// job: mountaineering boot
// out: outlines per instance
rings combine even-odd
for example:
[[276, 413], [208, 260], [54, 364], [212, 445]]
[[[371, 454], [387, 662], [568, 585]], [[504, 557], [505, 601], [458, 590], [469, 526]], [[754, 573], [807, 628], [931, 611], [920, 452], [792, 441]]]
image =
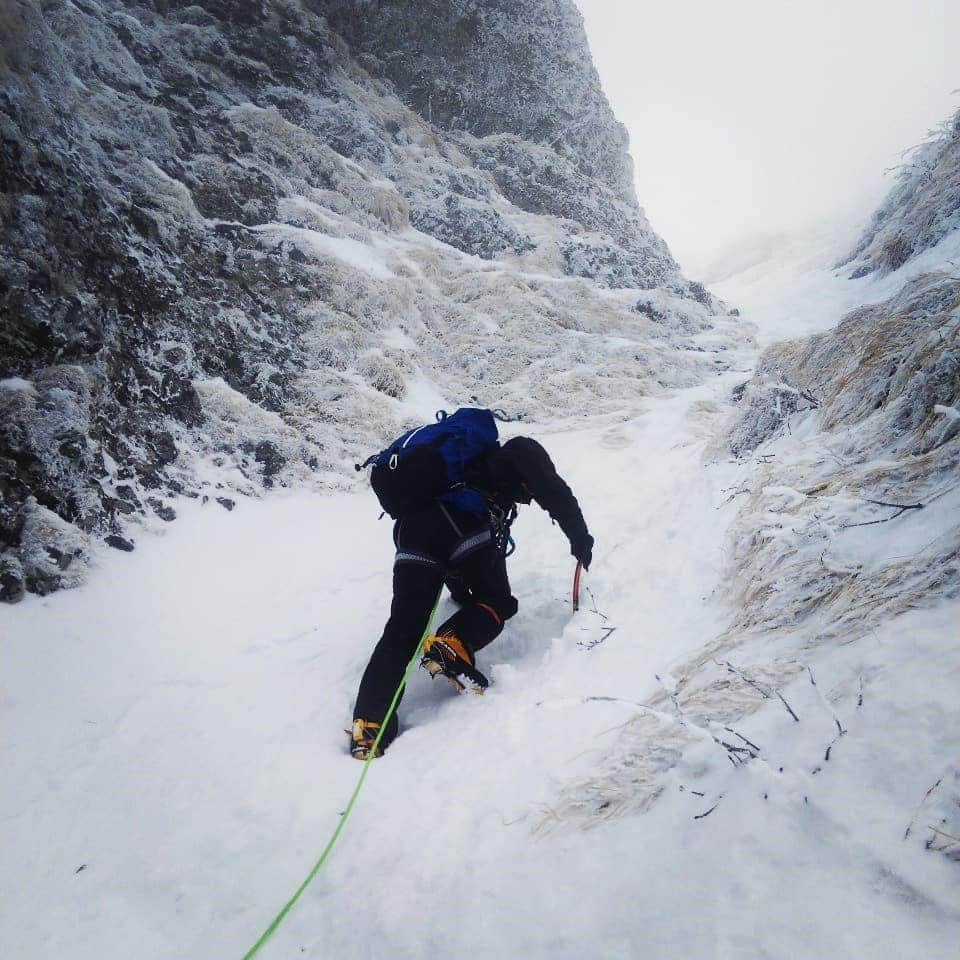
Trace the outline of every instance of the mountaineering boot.
[[[359, 718], [354, 720], [352, 725], [350, 751], [352, 756], [357, 759], [366, 760], [379, 732], [380, 723], [368, 721]], [[377, 758], [383, 755], [382, 745], [378, 745], [376, 754]]]
[[[350, 749], [351, 754], [355, 759], [367, 760], [382, 725], [378, 722], [355, 718], [350, 733], [351, 740]], [[387, 747], [396, 735], [397, 725], [395, 714], [386, 728], [375, 753], [375, 757], [381, 757]]]
[[431, 635], [425, 640], [421, 665], [434, 678], [442, 675], [452, 683], [461, 693], [467, 689], [459, 677], [464, 677], [471, 682], [473, 693], [482, 694], [489, 683], [488, 679], [475, 668], [473, 654], [454, 633], [446, 633], [439, 636]]

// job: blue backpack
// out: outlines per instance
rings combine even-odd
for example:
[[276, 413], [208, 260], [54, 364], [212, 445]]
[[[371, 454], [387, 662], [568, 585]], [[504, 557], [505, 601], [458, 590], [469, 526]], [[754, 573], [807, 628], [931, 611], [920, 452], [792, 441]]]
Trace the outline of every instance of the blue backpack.
[[482, 514], [486, 508], [486, 500], [482, 493], [465, 486], [464, 476], [468, 466], [499, 446], [496, 424], [492, 410], [481, 408], [460, 408], [450, 415], [438, 410], [436, 422], [418, 427], [403, 434], [382, 451], [355, 468], [359, 471], [372, 464], [371, 483], [384, 511], [396, 519], [425, 508], [438, 499], [471, 512]]

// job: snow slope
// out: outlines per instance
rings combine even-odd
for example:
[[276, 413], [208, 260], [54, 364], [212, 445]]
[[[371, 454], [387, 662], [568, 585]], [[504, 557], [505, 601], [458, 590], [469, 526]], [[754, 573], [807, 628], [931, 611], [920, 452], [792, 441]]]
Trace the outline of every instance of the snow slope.
[[[572, 616], [567, 599], [572, 565], [563, 537], [534, 506], [521, 513], [511, 571], [521, 611], [480, 661], [495, 683], [484, 698], [457, 697], [418, 671], [401, 709], [402, 735], [374, 768], [334, 856], [264, 951], [263, 957], [601, 957], [946, 958], [955, 956], [960, 929], [955, 864], [903, 838], [925, 828], [924, 793], [954, 760], [960, 654], [943, 649], [959, 605], [919, 610], [877, 629], [868, 643], [806, 650], [802, 669], [780, 691], [794, 713], [733, 681], [716, 695], [736, 732], [685, 709], [674, 696], [683, 662], [702, 653], [733, 618], [724, 571], [736, 509], [729, 492], [754, 465], [711, 453], [730, 410], [729, 395], [754, 360], [744, 351], [727, 356], [733, 369], [697, 387], [647, 400], [640, 414], [569, 421], [549, 431], [532, 426], [580, 497], [598, 543], [583, 610]], [[283, 493], [241, 501], [232, 513], [192, 501], [177, 505], [183, 519], [131, 556], [101, 553], [90, 584], [52, 599], [31, 598], [4, 612], [0, 828], [6, 868], [0, 876], [0, 941], [11, 958], [239, 958], [301, 880], [334, 827], [361, 768], [345, 753], [347, 725], [359, 676], [388, 610], [392, 542], [371, 495]], [[754, 649], [724, 653], [737, 669], [749, 671]]]
[[854, 278], [849, 277], [849, 267], [839, 268], [836, 263], [851, 247], [857, 226], [846, 224], [838, 228], [824, 226], [808, 235], [793, 238], [770, 251], [770, 255], [711, 285], [712, 292], [740, 308], [746, 316], [757, 320], [757, 340], [761, 348], [785, 339], [807, 336], [833, 328], [844, 315], [863, 304], [883, 301], [894, 295], [910, 280], [930, 271], [950, 267], [960, 261], [960, 230], [950, 233], [934, 246], [917, 254], [897, 270], [883, 275], [876, 273]]

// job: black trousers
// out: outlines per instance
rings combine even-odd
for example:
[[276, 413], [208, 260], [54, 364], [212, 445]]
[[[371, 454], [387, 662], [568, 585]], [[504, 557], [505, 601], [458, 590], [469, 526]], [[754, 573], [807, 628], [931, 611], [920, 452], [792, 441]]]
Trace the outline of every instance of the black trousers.
[[[445, 580], [464, 603], [459, 610], [436, 629], [435, 633], [452, 632], [474, 653], [485, 647], [502, 631], [504, 622], [517, 612], [518, 603], [511, 594], [504, 555], [494, 542], [488, 521], [447, 504], [438, 503], [425, 510], [396, 522], [393, 535], [397, 549], [393, 574], [393, 596], [390, 615], [361, 680], [353, 717], [381, 723], [425, 628], [433, 606]], [[386, 743], [396, 734], [396, 714], [384, 736]]]

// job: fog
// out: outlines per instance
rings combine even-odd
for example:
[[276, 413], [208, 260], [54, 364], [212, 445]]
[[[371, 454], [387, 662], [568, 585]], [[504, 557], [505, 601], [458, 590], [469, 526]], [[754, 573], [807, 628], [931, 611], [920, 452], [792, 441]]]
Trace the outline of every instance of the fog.
[[825, 222], [863, 220], [891, 184], [892, 169], [905, 160], [905, 152], [960, 106], [960, 59], [955, 55], [960, 34], [960, 4], [953, 0], [803, 0], [681, 0], [631, 3], [614, 0], [578, 0], [599, 74], [615, 113], [630, 131], [638, 196], [652, 222], [689, 275], [703, 274], [735, 247], [757, 242], [758, 235], [801, 234]]

